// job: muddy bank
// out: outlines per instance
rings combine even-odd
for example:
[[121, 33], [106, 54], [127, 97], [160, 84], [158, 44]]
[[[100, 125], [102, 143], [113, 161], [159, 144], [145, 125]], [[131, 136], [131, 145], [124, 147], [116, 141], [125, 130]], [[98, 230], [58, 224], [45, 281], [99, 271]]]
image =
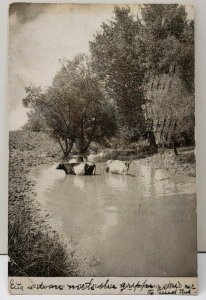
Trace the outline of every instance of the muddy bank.
[[155, 169], [164, 169], [172, 173], [185, 175], [194, 177], [196, 176], [195, 165], [195, 156], [193, 147], [187, 147], [178, 149], [178, 155], [177, 157], [172, 149], [165, 150], [164, 153], [150, 154], [147, 152], [135, 150], [128, 150], [106, 149], [101, 151], [95, 154], [91, 154], [87, 157], [89, 161], [95, 162], [99, 162], [106, 161], [112, 159], [122, 160], [124, 161], [128, 160], [135, 161], [140, 161], [143, 165], [147, 165]]
[[40, 204], [36, 201], [35, 186], [35, 182], [29, 179], [29, 173], [33, 167], [39, 165], [53, 163], [60, 160], [60, 152], [53, 153], [55, 145], [49, 141], [46, 135], [44, 136], [31, 133], [13, 133], [10, 137], [9, 166], [9, 222], [8, 226], [9, 232], [9, 249], [8, 249], [10, 261], [9, 266], [9, 276], [81, 276], [87, 273], [85, 262], [76, 252], [76, 246], [72, 239], [69, 244], [65, 242], [52, 226], [50, 220], [48, 211], [42, 208]]
[[156, 154], [154, 155], [140, 160], [141, 164], [148, 165], [155, 169], [165, 169], [172, 173], [195, 177], [196, 176], [195, 161], [195, 157], [194, 150], [190, 148], [183, 148], [178, 150], [178, 156], [175, 155], [173, 150], [167, 150], [163, 153]]

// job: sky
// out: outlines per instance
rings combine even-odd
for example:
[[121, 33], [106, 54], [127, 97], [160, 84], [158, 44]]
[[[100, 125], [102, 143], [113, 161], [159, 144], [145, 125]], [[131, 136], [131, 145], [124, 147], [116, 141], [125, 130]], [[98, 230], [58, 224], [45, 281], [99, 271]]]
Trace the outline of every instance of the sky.
[[69, 4], [24, 4], [16, 5], [10, 9], [10, 24], [9, 67], [9, 81], [10, 85], [9, 92], [9, 126], [10, 130], [19, 129], [27, 120], [26, 110], [22, 104], [21, 99], [25, 97], [24, 86], [33, 85], [46, 87], [52, 83], [52, 79], [59, 68], [60, 68], [59, 59], [65, 58], [72, 59], [77, 53], [89, 53], [89, 40], [92, 40], [93, 35], [100, 26], [103, 21], [111, 18], [113, 6], [109, 5], [103, 5], [99, 6], [91, 5], [77, 5], [73, 6]]
[[[77, 53], [89, 53], [89, 41], [93, 39], [95, 32], [100, 29], [101, 23], [112, 17], [113, 5], [97, 5], [87, 4], [83, 5], [59, 4], [35, 4], [15, 3], [10, 6], [9, 31], [9, 129], [14, 130], [18, 129], [27, 122], [27, 117], [26, 110], [22, 104], [22, 100], [25, 96], [24, 86], [32, 85], [46, 87], [50, 85], [55, 74], [60, 67], [59, 59], [67, 58], [72, 59]], [[139, 5], [129, 5], [134, 15], [139, 11]], [[192, 10], [189, 10], [190, 15]]]

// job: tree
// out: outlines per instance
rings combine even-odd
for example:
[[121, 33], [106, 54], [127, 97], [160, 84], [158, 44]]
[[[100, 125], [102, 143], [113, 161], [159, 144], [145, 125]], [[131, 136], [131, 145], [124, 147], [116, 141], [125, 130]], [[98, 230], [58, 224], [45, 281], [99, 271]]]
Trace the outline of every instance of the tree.
[[102, 23], [101, 30], [96, 33], [94, 40], [90, 42], [90, 49], [93, 69], [98, 75], [100, 79], [104, 82], [105, 88], [109, 96], [113, 99], [116, 106], [116, 110], [119, 130], [124, 137], [129, 140], [135, 139], [137, 140], [144, 131], [144, 120], [141, 107], [145, 100], [143, 87], [145, 68], [144, 59], [141, 37], [142, 28], [143, 26], [138, 18], [134, 19], [130, 12], [130, 8], [121, 8], [117, 6], [114, 9], [114, 18], [106, 23]]
[[144, 25], [144, 29], [143, 33], [144, 37], [143, 40], [145, 44], [146, 56], [148, 67], [148, 77], [151, 77], [151, 74], [164, 74], [174, 70], [177, 67], [178, 74], [183, 81], [187, 84], [189, 92], [194, 92], [194, 20], [187, 20], [187, 14], [183, 5], [175, 4], [166, 5], [158, 4], [146, 4], [141, 11]]
[[[48, 90], [44, 92], [42, 91], [41, 87], [34, 87], [30, 86], [25, 88], [27, 96], [23, 100], [23, 105], [30, 109], [30, 111], [28, 114], [29, 119], [25, 127], [29, 127], [33, 122], [33, 120], [41, 120], [40, 122], [44, 124], [44, 130], [50, 133], [50, 134], [59, 144], [63, 152], [65, 157], [67, 157], [73, 145], [74, 141], [74, 132], [72, 132], [72, 128], [69, 128], [65, 118], [64, 112], [64, 108], [58, 100], [60, 100], [59, 94], [55, 99], [55, 96], [57, 96], [52, 87], [48, 88]], [[36, 130], [33, 126], [31, 130]], [[43, 131], [43, 127], [41, 130]]]
[[146, 77], [146, 97], [147, 99], [145, 107], [147, 118], [147, 122], [153, 129], [158, 143], [162, 145], [169, 146], [176, 145], [179, 143], [194, 143], [194, 49], [194, 26], [193, 21], [188, 20], [184, 6], [176, 4], [172, 5], [145, 5], [142, 11], [142, 16], [144, 24], [143, 40], [145, 43], [146, 54], [148, 67], [148, 71]]
[[[112, 102], [110, 104], [103, 91], [103, 88], [99, 82], [95, 74], [91, 69], [90, 60], [86, 55], [79, 55], [72, 61], [64, 60], [62, 68], [55, 77], [53, 81], [53, 85], [59, 94], [63, 93], [62, 99], [66, 99], [66, 95], [72, 98], [67, 99], [68, 108], [68, 114], [67, 119], [71, 119], [71, 124], [75, 124], [75, 139], [78, 150], [82, 153], [87, 151], [92, 141], [103, 142], [104, 137], [109, 137], [113, 135], [115, 130], [115, 119], [112, 110]], [[67, 103], [63, 103], [64, 107]]]
[[31, 111], [27, 112], [28, 119], [27, 123], [26, 123], [22, 126], [22, 130], [27, 130], [36, 132], [45, 131], [46, 131], [45, 125], [43, 121], [42, 121], [40, 116], [36, 114], [32, 109]]
[[84, 55], [78, 55], [72, 60], [63, 60], [61, 68], [54, 77], [52, 85], [43, 93], [40, 88], [26, 88], [27, 96], [22, 103], [33, 110], [33, 114], [40, 115], [50, 133], [58, 142], [66, 158], [71, 151], [75, 142], [80, 153], [83, 153], [87, 151], [92, 141], [96, 140], [100, 141], [107, 137], [111, 136], [115, 130], [115, 124], [114, 117], [111, 112], [111, 105], [107, 102], [101, 87], [96, 77], [91, 71], [90, 62], [88, 57]]
[[176, 73], [171, 74], [157, 75], [149, 81], [147, 92], [147, 98], [148, 100], [145, 107], [145, 111], [147, 119], [147, 124], [149, 124], [154, 131], [157, 143], [164, 146], [172, 146], [175, 139], [177, 143], [189, 144], [194, 143], [194, 98], [188, 90], [185, 83]]

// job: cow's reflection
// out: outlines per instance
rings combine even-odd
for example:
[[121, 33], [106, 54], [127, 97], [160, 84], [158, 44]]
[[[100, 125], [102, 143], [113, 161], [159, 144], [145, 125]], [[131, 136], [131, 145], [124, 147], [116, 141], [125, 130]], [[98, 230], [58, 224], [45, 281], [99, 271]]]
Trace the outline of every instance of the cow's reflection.
[[128, 178], [125, 176], [121, 176], [114, 174], [107, 174], [106, 177], [106, 184], [110, 187], [114, 189], [125, 190], [129, 189], [128, 188]]
[[80, 189], [84, 189], [85, 187], [85, 182], [84, 177], [76, 176], [74, 176], [73, 179], [74, 186], [80, 188]]

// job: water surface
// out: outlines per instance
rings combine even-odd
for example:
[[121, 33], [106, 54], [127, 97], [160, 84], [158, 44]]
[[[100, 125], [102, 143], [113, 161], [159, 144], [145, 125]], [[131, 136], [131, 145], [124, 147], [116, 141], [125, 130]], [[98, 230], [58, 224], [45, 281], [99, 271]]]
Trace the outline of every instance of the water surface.
[[112, 175], [104, 172], [104, 163], [97, 163], [97, 176], [81, 176], [65, 175], [64, 171], [56, 170], [56, 165], [46, 165], [37, 167], [31, 172], [31, 176], [36, 182], [37, 200], [45, 206], [51, 214], [52, 218], [59, 224], [59, 228], [69, 240], [72, 236], [78, 243], [78, 247], [83, 255], [93, 257], [92, 269], [95, 276], [196, 276], [196, 211], [195, 182], [194, 178], [168, 174], [166, 171], [156, 170], [142, 165], [138, 162], [132, 162], [128, 176]]

